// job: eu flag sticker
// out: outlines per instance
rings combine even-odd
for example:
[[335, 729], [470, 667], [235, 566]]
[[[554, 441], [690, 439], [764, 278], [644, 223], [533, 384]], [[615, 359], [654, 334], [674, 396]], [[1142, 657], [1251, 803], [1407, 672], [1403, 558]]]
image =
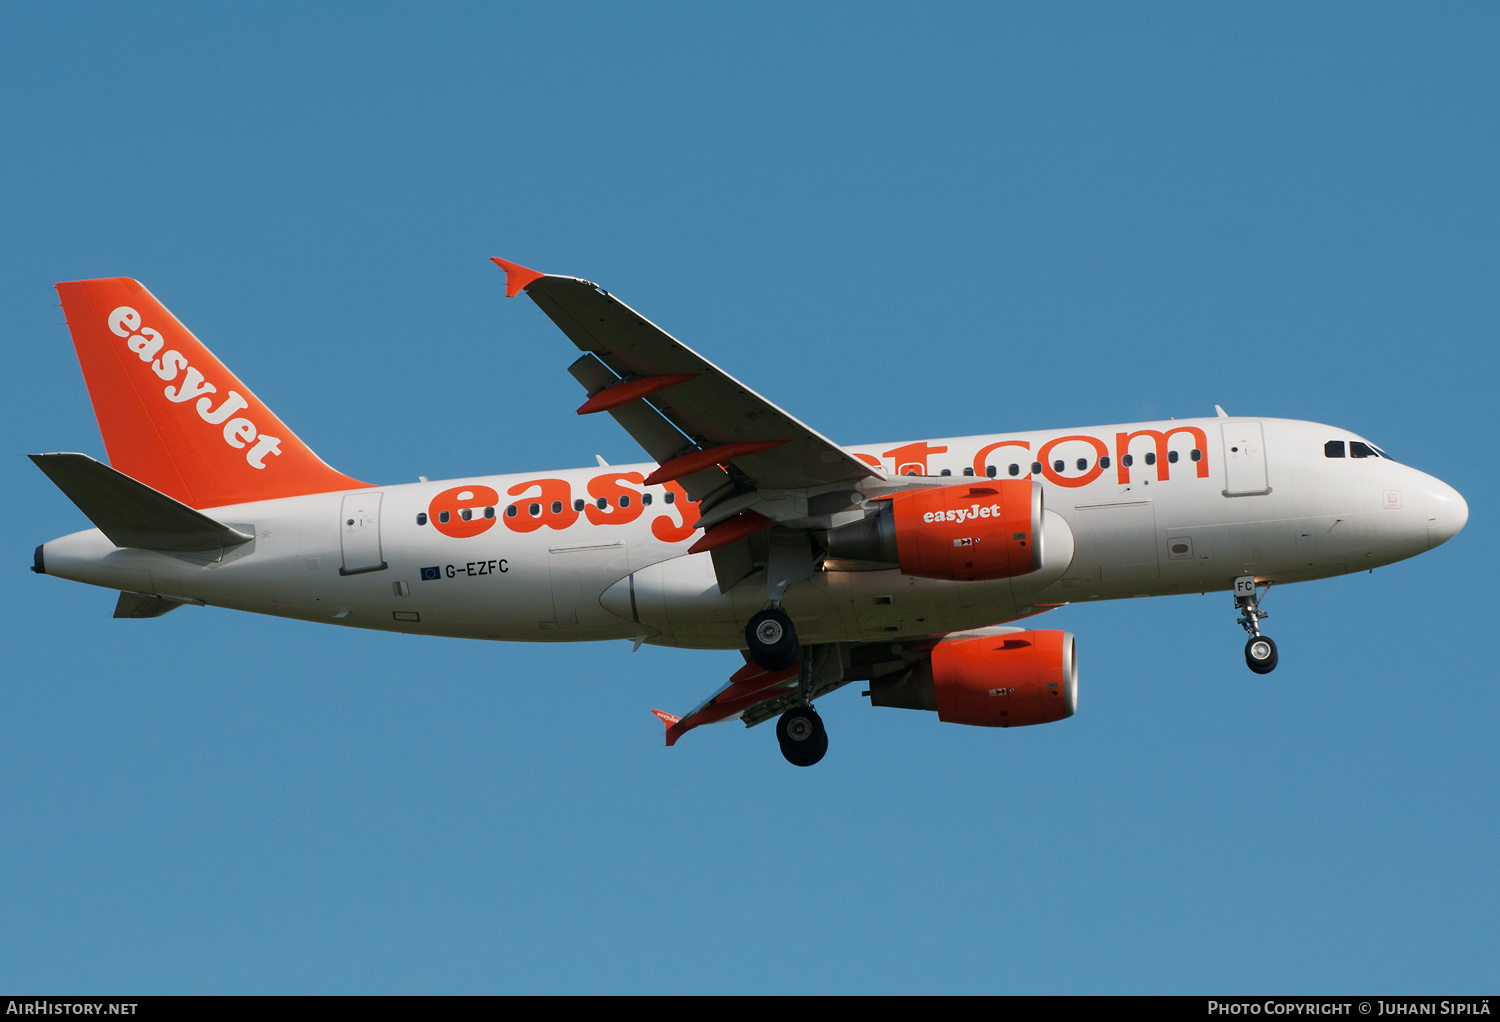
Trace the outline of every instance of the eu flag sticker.
[[441, 576], [440, 568], [436, 566], [431, 567], [424, 567], [420, 569], [420, 574], [421, 580], [438, 580]]

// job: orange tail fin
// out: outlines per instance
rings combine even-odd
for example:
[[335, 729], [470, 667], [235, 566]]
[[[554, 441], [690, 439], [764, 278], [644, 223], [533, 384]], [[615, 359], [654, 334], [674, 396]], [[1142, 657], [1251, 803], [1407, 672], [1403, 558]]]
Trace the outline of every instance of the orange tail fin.
[[127, 277], [59, 283], [57, 287], [112, 467], [192, 507], [199, 508], [370, 486], [328, 467], [142, 285]]

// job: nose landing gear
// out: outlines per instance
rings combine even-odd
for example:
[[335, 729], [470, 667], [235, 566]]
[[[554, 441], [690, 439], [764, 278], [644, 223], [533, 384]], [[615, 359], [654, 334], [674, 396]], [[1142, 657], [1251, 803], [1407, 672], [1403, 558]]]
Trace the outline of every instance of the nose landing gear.
[[1245, 647], [1245, 661], [1250, 670], [1258, 674], [1268, 674], [1277, 666], [1278, 660], [1277, 648], [1273, 640], [1260, 634], [1259, 621], [1270, 616], [1259, 607], [1271, 583], [1257, 583], [1255, 576], [1242, 576], [1235, 580], [1234, 598], [1236, 607], [1242, 612], [1237, 622], [1250, 634]]

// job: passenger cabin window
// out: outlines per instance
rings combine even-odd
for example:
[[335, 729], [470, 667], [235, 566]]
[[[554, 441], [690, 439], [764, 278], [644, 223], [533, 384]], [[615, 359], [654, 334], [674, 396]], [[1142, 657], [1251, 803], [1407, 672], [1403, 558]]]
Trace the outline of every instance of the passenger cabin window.
[[1345, 443], [1341, 440], [1332, 440], [1325, 443], [1324, 448], [1326, 458], [1345, 458]]
[[972, 476], [975, 474], [974, 470], [971, 465], [970, 467], [965, 467], [961, 473], [965, 476]]
[[1154, 452], [1147, 452], [1145, 455], [1145, 462], [1148, 466], [1156, 464], [1156, 456]]
[[584, 509], [586, 502], [581, 498], [576, 498], [573, 505], [575, 511], [580, 512]]
[[1190, 453], [1190, 459], [1194, 462], [1201, 460], [1201, 451], [1195, 448]]
[[675, 491], [669, 491], [665, 495], [665, 502], [668, 504], [675, 504]]
[[495, 508], [491, 506], [492, 507], [486, 507], [484, 515], [486, 519], [494, 519], [495, 515]]
[[426, 513], [417, 513], [416, 520], [417, 525], [424, 526], [428, 523], [428, 517]]
[[541, 513], [541, 507], [540, 503], [531, 503], [528, 508], [529, 514], [533, 517], [539, 517]]
[[623, 509], [629, 506], [630, 502], [630, 497], [627, 495], [621, 495], [618, 499], [619, 507]]
[[512, 504], [506, 507], [505, 514], [507, 518], [515, 518], [518, 513], [517, 505]]
[[1031, 468], [1032, 475], [1041, 475], [1042, 467], [1040, 462], [1033, 462]]
[[604, 497], [599, 497], [597, 500], [597, 507], [602, 510], [608, 508], [608, 500]]
[[1179, 459], [1178, 451], [1168, 451], [1168, 459], [1169, 463], [1177, 463]]
[[1131, 467], [1133, 464], [1133, 456], [1127, 453], [1122, 456], [1121, 461], [1123, 466], [1127, 468]]
[[951, 476], [951, 469], [942, 469], [939, 474], [942, 476]]
[[[1018, 463], [1011, 463], [1008, 468], [1008, 474], [1013, 477], [1019, 475], [1020, 467]], [[991, 475], [994, 474], [992, 470]]]
[[1088, 466], [1087, 458], [1079, 458], [1076, 462], [1077, 469], [1081, 471], [1087, 470]]
[[1055, 471], [1061, 473], [1065, 467], [1065, 462], [1061, 459], [1056, 459], [1053, 463], [1053, 467]]
[[561, 501], [554, 501], [551, 505], [551, 513], [555, 515], [561, 513], [563, 506]]
[[1349, 453], [1352, 458], [1380, 457], [1369, 445], [1359, 441], [1351, 441], [1349, 445]]
[[653, 500], [653, 495], [648, 492], [642, 494], [642, 503], [645, 507], [651, 505]]
[[991, 465], [986, 467], [986, 476], [993, 479], [997, 474], [997, 466]]
[[468, 508], [465, 508], [460, 511], [460, 515], [463, 520], [468, 521], [472, 519], [472, 509]]
[[1099, 464], [1101, 468], [1106, 469], [1110, 468], [1110, 459], [1107, 455], [1099, 459]]
[[445, 524], [450, 521], [450, 511], [444, 510], [439, 512], [439, 522]]

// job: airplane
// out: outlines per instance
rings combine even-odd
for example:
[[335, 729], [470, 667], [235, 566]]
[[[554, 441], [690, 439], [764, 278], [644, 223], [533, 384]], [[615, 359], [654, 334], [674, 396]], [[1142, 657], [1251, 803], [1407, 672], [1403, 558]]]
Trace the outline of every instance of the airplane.
[[1249, 669], [1263, 675], [1278, 666], [1277, 645], [1260, 630], [1268, 587], [1371, 569], [1419, 554], [1451, 539], [1468, 520], [1461, 494], [1348, 430], [1307, 421], [1226, 415], [1065, 429], [840, 446], [757, 394], [595, 284], [498, 259], [509, 298], [525, 293], [582, 353], [568, 368], [586, 394], [577, 414], [607, 413], [645, 450], [650, 462], [376, 486], [327, 466], [140, 283], [123, 277], [56, 284], [104, 442], [108, 465], [76, 452], [30, 457], [96, 527], [38, 545], [32, 571], [118, 591], [115, 618], [154, 618], [184, 605], [209, 605], [317, 622], [422, 635], [537, 642], [620, 640], [674, 647], [739, 650], [745, 662], [701, 704], [681, 716], [658, 710], [668, 746], [701, 725], [736, 719], [751, 727], [772, 719], [783, 756], [803, 767], [823, 759], [829, 738], [813, 702], [858, 679], [872, 706], [928, 710], [946, 722], [994, 728], [1064, 720], [1077, 710], [1078, 660], [1072, 633], [1034, 627], [1027, 619], [1072, 603], [1212, 591], [1232, 593]]

